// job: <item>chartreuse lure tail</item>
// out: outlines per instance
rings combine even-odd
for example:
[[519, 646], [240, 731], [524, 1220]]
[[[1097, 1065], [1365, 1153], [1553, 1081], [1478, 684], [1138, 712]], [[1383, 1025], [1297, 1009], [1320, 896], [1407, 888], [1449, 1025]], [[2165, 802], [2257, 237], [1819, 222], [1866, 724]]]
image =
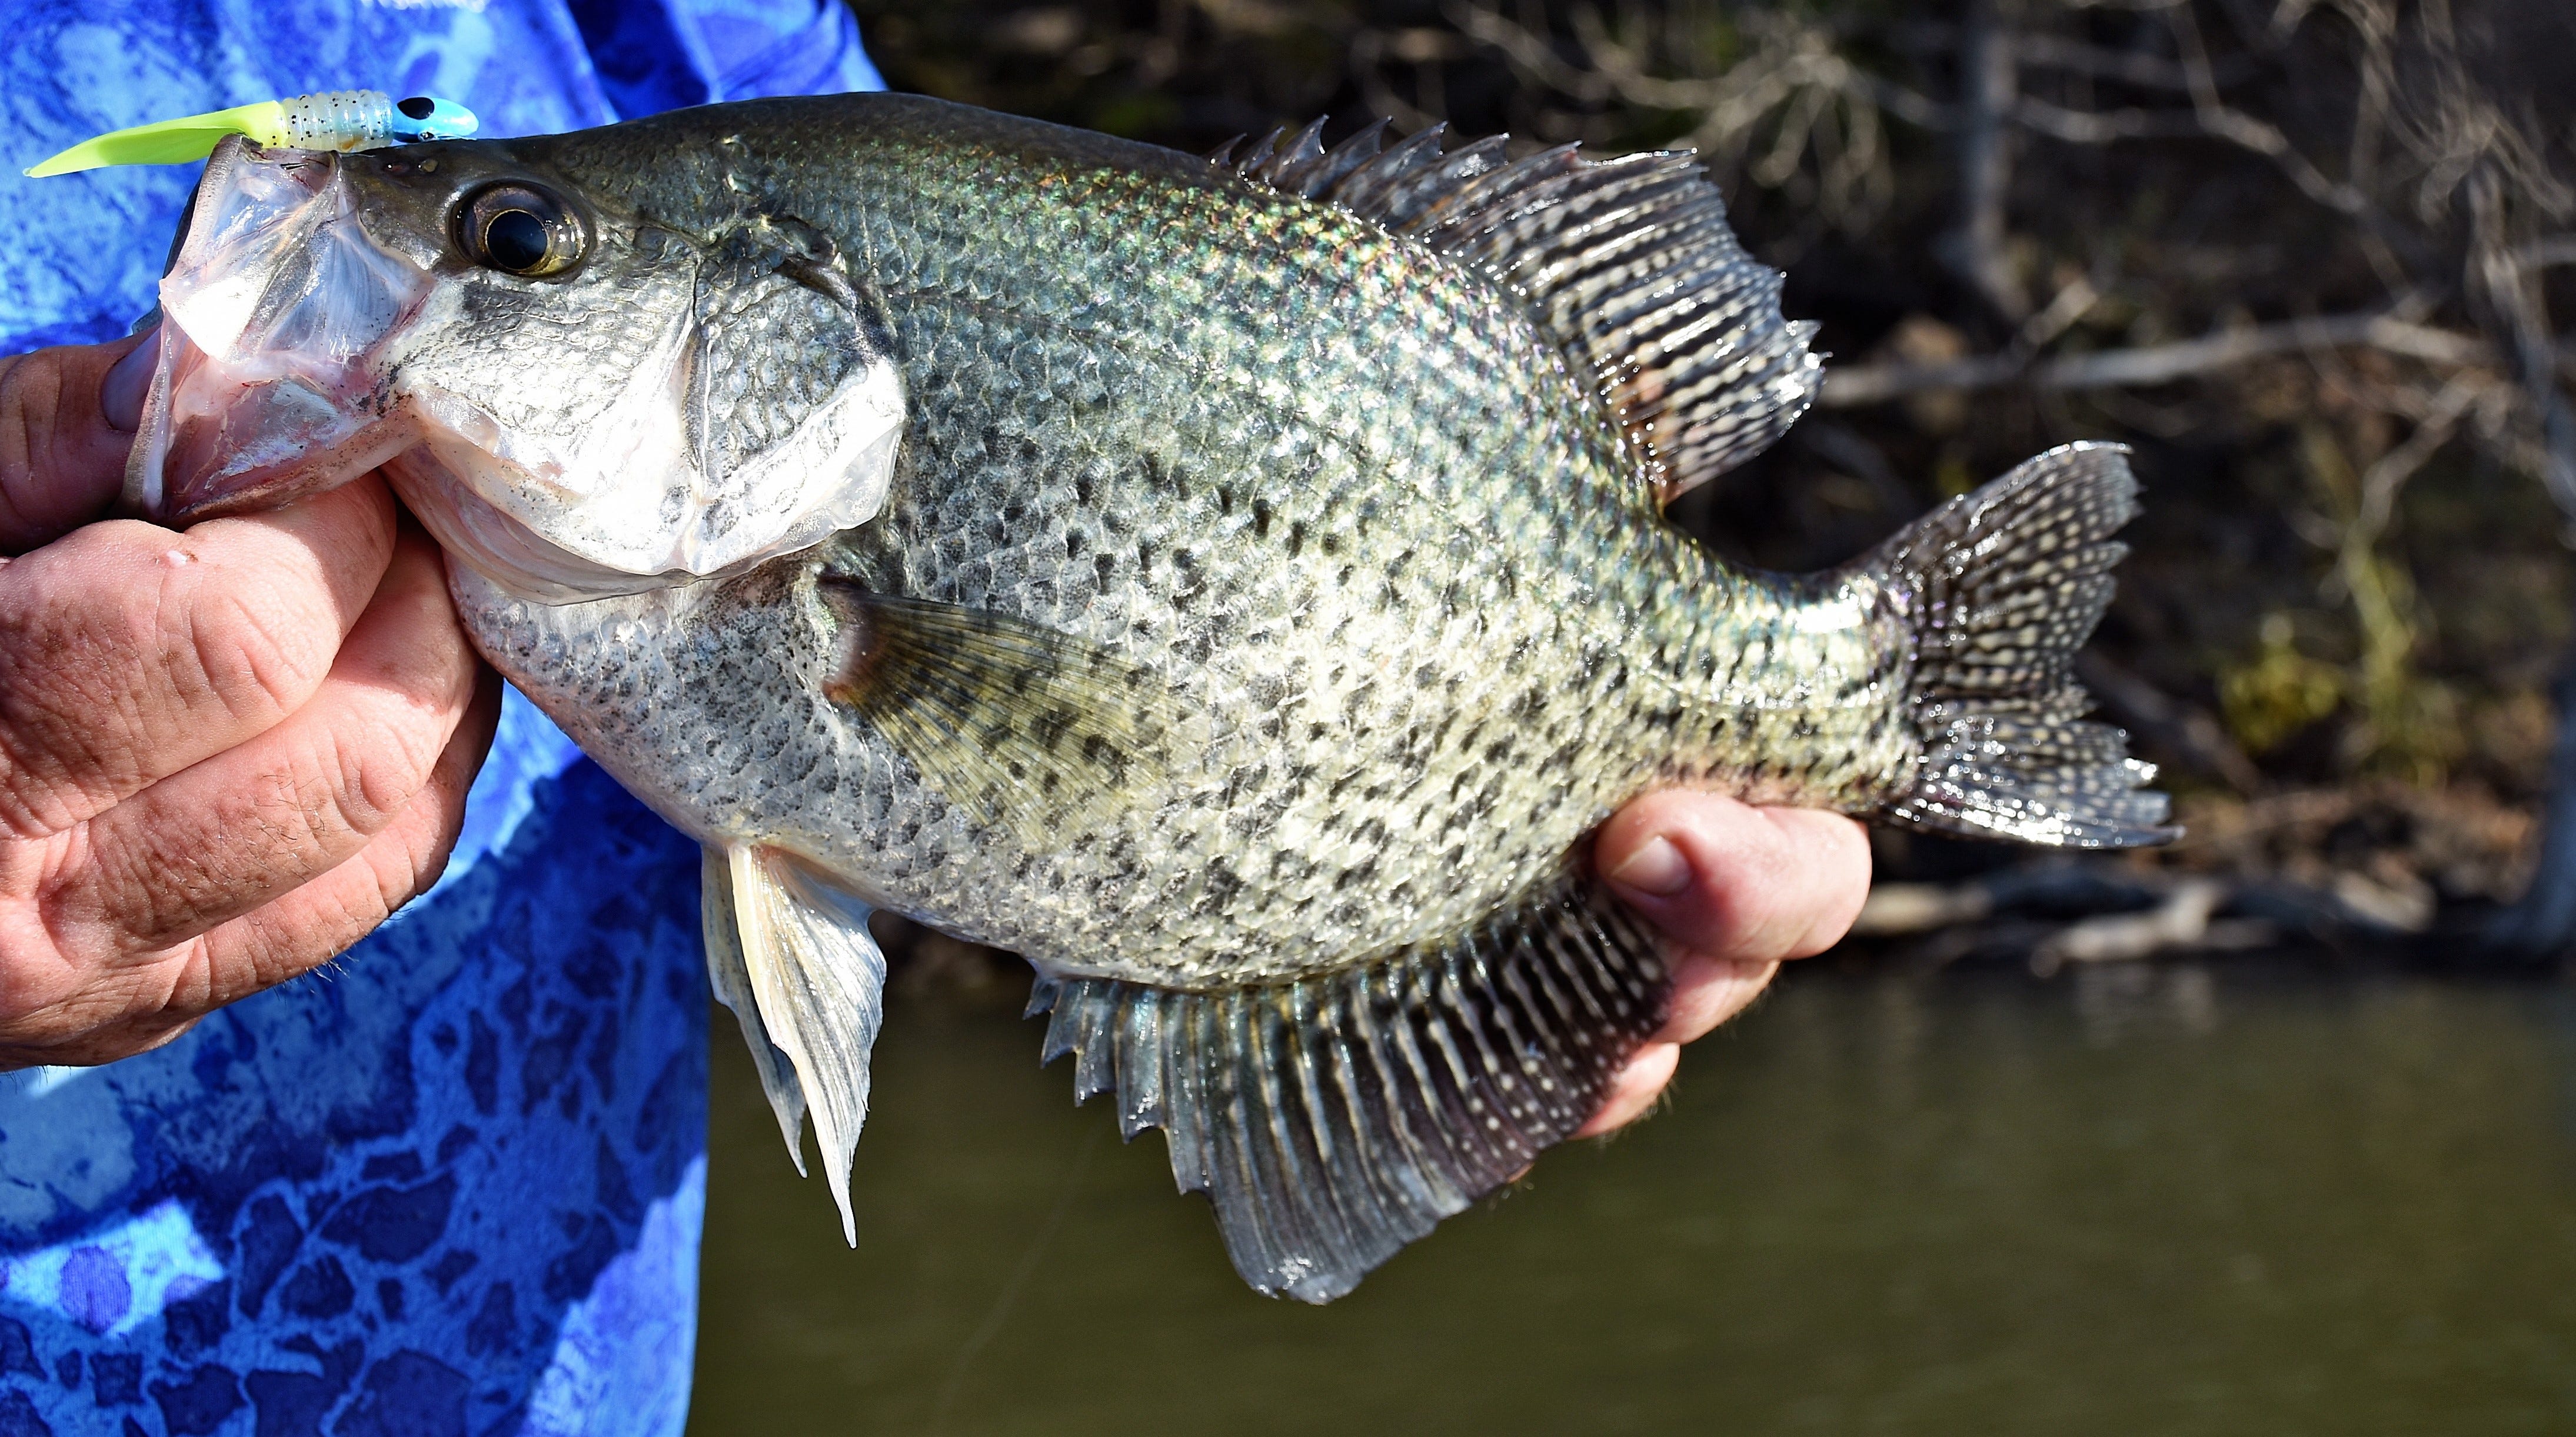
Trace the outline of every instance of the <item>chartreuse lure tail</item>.
[[469, 137], [479, 125], [472, 111], [451, 101], [421, 95], [395, 101], [381, 92], [355, 89], [260, 102], [122, 129], [77, 144], [24, 171], [28, 177], [43, 177], [117, 165], [185, 163], [206, 158], [225, 135], [241, 134], [260, 146], [345, 151], [372, 149], [393, 144]]

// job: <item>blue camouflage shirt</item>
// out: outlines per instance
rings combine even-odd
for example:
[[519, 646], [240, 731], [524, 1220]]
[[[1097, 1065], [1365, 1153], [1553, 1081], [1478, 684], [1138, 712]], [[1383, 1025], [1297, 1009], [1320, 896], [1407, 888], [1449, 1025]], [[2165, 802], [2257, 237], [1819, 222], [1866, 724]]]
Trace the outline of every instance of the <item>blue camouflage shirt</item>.
[[[0, 1437], [92, 1433], [480, 1437], [484, 1434], [679, 1434], [690, 1383], [705, 1174], [706, 993], [697, 935], [697, 850], [627, 797], [513, 692], [449, 869], [438, 887], [328, 969], [222, 1010], [167, 1048], [105, 1067], [0, 1075]], [[15, 172], [57, 149], [112, 128], [309, 91], [363, 87], [461, 100], [494, 136], [565, 130], [686, 104], [759, 95], [878, 87], [848, 13], [832, 0], [137, 0], [0, 0], [0, 230], [13, 236], [0, 293], [0, 352], [114, 337], [146, 309], [195, 166], [123, 169], [31, 182]]]

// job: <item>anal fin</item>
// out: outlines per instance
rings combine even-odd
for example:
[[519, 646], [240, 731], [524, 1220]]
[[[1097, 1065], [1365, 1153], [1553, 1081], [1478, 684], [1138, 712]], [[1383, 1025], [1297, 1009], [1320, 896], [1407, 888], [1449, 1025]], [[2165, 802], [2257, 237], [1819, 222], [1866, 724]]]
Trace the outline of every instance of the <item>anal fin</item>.
[[885, 961], [867, 926], [868, 908], [814, 880], [783, 853], [752, 844], [705, 849], [703, 919], [711, 981], [717, 998], [736, 1014], [790, 1152], [802, 1175], [802, 1121], [811, 1110], [827, 1179], [843, 1219], [845, 1238], [856, 1244], [848, 1184], [855, 1148], [867, 1110], [870, 1053], [881, 1022]]
[[1030, 1012], [1052, 1012], [1044, 1057], [1075, 1054], [1078, 1098], [1115, 1090], [1124, 1134], [1162, 1127], [1178, 1187], [1208, 1193], [1235, 1268], [1257, 1290], [1320, 1304], [1350, 1291], [1365, 1274], [1447, 1217], [1502, 1185], [1592, 1117], [1618, 1068], [1664, 1021], [1670, 982], [1656, 939], [1587, 878], [1570, 874], [1551, 889], [1446, 944], [1409, 948], [1348, 969], [1281, 984], [1192, 993], [1103, 978], [1040, 978]]

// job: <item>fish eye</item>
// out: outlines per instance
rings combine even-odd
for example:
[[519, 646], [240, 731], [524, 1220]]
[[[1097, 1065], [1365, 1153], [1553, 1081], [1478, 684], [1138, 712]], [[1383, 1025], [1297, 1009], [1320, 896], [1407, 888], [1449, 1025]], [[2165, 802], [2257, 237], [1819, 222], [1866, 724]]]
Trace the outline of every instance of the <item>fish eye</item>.
[[475, 193], [461, 211], [458, 224], [461, 248], [477, 264], [519, 277], [534, 278], [561, 273], [580, 261], [588, 248], [585, 228], [569, 207], [549, 193], [527, 184], [511, 182], [489, 186]]

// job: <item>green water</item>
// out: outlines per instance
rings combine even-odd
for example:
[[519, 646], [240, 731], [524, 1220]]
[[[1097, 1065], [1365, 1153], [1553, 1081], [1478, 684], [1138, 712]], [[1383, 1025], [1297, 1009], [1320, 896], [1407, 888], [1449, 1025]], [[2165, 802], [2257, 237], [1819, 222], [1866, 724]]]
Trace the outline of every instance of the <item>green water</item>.
[[1255, 1298], [1231, 1276], [1202, 1200], [1173, 1194], [1158, 1135], [1121, 1147], [1106, 1103], [1072, 1109], [1069, 1068], [1035, 1068], [1039, 1028], [995, 1007], [917, 997], [890, 1012], [855, 1186], [861, 1246], [846, 1251], [822, 1183], [796, 1179], [729, 1030], [719, 1043], [694, 1433], [1116, 1434], [1249, 1433], [2563, 1433], [2576, 1429], [2576, 994], [2555, 984], [2306, 977], [2183, 968], [2085, 972], [2063, 981], [1803, 975], [1688, 1056], [1670, 1109], [1625, 1137], [1551, 1153], [1517, 1192], [1452, 1220], [1333, 1307], [1314, 1309]]

